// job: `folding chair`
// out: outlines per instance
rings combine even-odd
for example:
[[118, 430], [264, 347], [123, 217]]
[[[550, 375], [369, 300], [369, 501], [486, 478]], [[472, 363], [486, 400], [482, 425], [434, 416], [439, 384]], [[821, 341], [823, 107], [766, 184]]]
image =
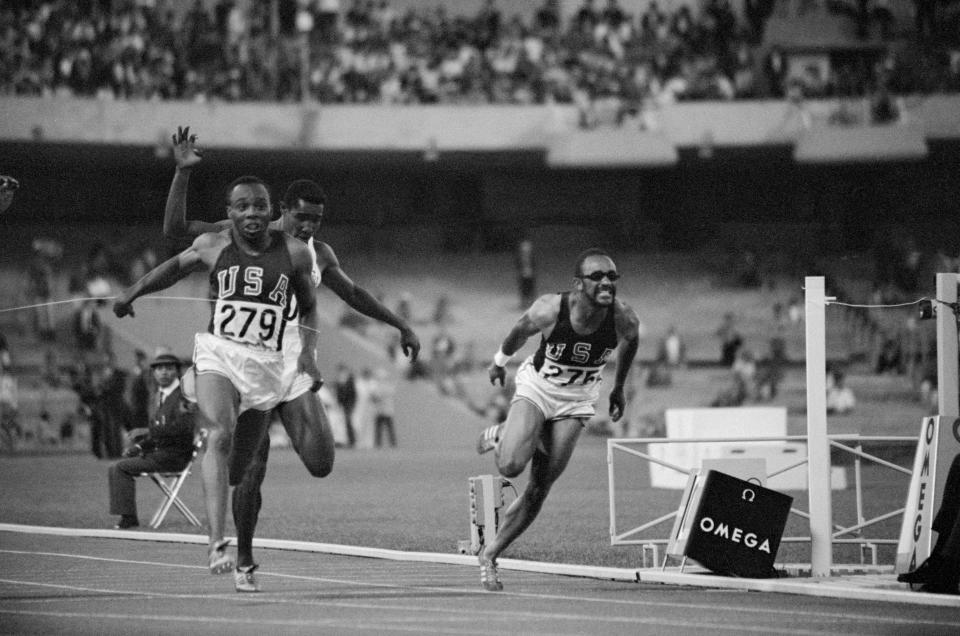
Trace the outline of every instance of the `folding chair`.
[[157, 528], [163, 521], [172, 506], [177, 508], [190, 524], [200, 526], [201, 522], [189, 509], [178, 496], [179, 492], [190, 473], [193, 465], [204, 445], [206, 438], [206, 431], [202, 429], [195, 435], [193, 452], [185, 467], [181, 471], [165, 472], [146, 472], [139, 475], [149, 477], [165, 494], [164, 500], [151, 519], [149, 524], [151, 528]]

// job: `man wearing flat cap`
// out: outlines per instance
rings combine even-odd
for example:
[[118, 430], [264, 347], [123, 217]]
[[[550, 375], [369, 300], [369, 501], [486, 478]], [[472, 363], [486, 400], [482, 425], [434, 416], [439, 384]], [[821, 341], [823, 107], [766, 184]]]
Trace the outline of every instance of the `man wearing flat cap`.
[[152, 374], [156, 384], [156, 390], [150, 399], [149, 426], [145, 434], [134, 438], [133, 443], [124, 453], [124, 458], [113, 464], [109, 470], [110, 513], [120, 516], [115, 528], [124, 529], [139, 526], [136, 507], [135, 478], [143, 472], [179, 471], [188, 463], [193, 451], [194, 429], [194, 406], [184, 398], [180, 382], [181, 360], [166, 349], [159, 349], [150, 364]]

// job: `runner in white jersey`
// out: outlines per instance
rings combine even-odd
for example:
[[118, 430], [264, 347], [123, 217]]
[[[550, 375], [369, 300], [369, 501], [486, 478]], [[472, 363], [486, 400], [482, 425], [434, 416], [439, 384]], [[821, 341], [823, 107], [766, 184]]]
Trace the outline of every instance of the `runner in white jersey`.
[[614, 422], [620, 419], [625, 405], [623, 388], [638, 347], [639, 321], [633, 309], [616, 298], [616, 281], [620, 278], [614, 262], [604, 251], [593, 248], [582, 253], [576, 261], [572, 292], [541, 295], [521, 317], [504, 340], [488, 370], [491, 383], [504, 383], [507, 362], [531, 336], [541, 333], [541, 341], [537, 351], [521, 364], [516, 375], [516, 390], [506, 420], [485, 430], [478, 441], [478, 452], [496, 451], [496, 465], [501, 475], [510, 478], [518, 476], [531, 463], [528, 483], [522, 494], [507, 509], [495, 537], [486, 538], [479, 554], [482, 586], [493, 592], [502, 589], [496, 559], [536, 518], [553, 484], [565, 469], [585, 421], [594, 415], [604, 366], [616, 350], [617, 366], [610, 398], [609, 413]]
[[[322, 187], [310, 180], [297, 180], [289, 185], [280, 202], [281, 217], [271, 224], [271, 228], [280, 229], [308, 245], [313, 261], [311, 280], [316, 288], [323, 283], [356, 311], [397, 328], [400, 332], [402, 350], [414, 360], [420, 349], [419, 339], [407, 324], [346, 275], [331, 247], [314, 238], [323, 217], [326, 200]], [[297, 360], [302, 350], [303, 333], [298, 329], [296, 305], [292, 305], [286, 317], [291, 322], [283, 341], [285, 395], [276, 409], [293, 446], [312, 476], [323, 477], [330, 473], [334, 464], [335, 446], [328, 419], [316, 391], [320, 386], [313, 378], [297, 372]], [[260, 488], [264, 478], [269, 451], [265, 420], [255, 420], [255, 413], [241, 417], [234, 440], [234, 456], [230, 466], [230, 484], [236, 486], [233, 493], [234, 516], [237, 527], [237, 591], [255, 591], [257, 587], [250, 568], [255, 568], [252, 552], [252, 539], [262, 500]], [[186, 219], [186, 199], [189, 176], [193, 168], [200, 163], [202, 154], [188, 128], [179, 128], [173, 139], [174, 156], [177, 167], [168, 196], [164, 218], [164, 234], [173, 238], [193, 236], [222, 227], [223, 222], [213, 223]]]

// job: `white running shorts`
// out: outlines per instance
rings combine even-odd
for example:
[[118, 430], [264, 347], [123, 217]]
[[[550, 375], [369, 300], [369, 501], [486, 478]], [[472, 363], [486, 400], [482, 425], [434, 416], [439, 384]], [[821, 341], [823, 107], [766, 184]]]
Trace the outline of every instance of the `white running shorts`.
[[261, 350], [227, 340], [209, 333], [196, 333], [193, 365], [196, 374], [214, 373], [224, 376], [233, 384], [240, 396], [240, 412], [250, 409], [266, 411], [275, 407], [287, 393], [289, 379], [284, 376], [284, 364], [282, 352]]
[[595, 406], [597, 399], [596, 391], [588, 390], [581, 391], [577, 395], [569, 389], [560, 390], [551, 383], [539, 376], [530, 359], [526, 359], [519, 367], [515, 378], [516, 388], [513, 400], [524, 399], [530, 402], [540, 409], [547, 421], [575, 418], [589, 419], [595, 415]]

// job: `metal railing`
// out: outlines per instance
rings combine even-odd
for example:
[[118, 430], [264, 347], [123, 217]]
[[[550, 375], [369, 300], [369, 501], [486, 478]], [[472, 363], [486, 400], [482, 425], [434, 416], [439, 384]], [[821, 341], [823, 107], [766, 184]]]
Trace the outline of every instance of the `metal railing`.
[[[616, 485], [614, 459], [616, 450], [686, 475], [693, 475], [699, 468], [687, 468], [654, 456], [633, 446], [656, 444], [796, 442], [807, 443], [807, 437], [802, 435], [763, 437], [639, 438], [617, 438], [607, 440], [607, 453], [611, 546], [643, 545], [643, 560], [646, 567], [648, 553], [652, 553], [654, 563], [659, 562], [659, 546], [666, 546], [673, 539], [630, 538], [677, 518], [679, 509], [620, 533], [617, 527]], [[854, 455], [853, 476], [855, 495], [856, 523], [847, 527], [832, 523], [832, 544], [861, 544], [861, 563], [864, 563], [864, 551], [870, 549], [872, 565], [877, 565], [876, 545], [896, 545], [899, 539], [886, 537], [868, 538], [861, 536], [864, 529], [903, 514], [903, 507], [883, 512], [869, 519], [865, 518], [863, 493], [862, 462], [866, 460], [894, 471], [910, 476], [913, 471], [863, 451], [863, 443], [877, 443], [902, 442], [915, 444], [918, 438], [910, 436], [862, 436], [855, 434], [828, 435], [829, 446]], [[808, 464], [808, 457], [771, 472], [765, 476], [769, 479]], [[783, 537], [780, 543], [789, 542], [796, 543], [813, 541], [810, 536]], [[792, 506], [790, 513], [809, 520], [811, 515]]]

